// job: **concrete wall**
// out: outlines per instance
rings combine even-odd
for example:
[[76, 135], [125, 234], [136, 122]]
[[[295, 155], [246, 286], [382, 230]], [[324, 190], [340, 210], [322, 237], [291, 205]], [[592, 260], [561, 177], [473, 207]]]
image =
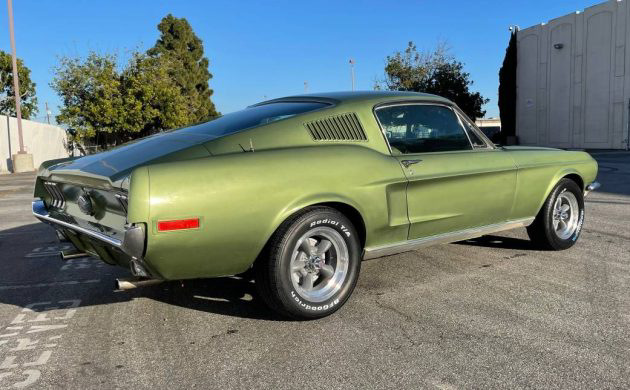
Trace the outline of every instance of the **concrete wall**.
[[628, 144], [628, 112], [630, 101], [630, 9], [627, 4], [629, 0], [621, 1], [612, 0], [547, 22], [521, 30], [517, 35], [517, 105], [516, 132], [522, 145], [540, 145], [564, 148], [625, 149]]
[[[36, 168], [44, 161], [58, 158], [67, 157], [68, 153], [65, 148], [66, 140], [66, 132], [60, 127], [27, 120], [22, 120], [23, 138], [25, 150], [33, 155], [34, 164]], [[16, 154], [19, 150], [19, 143], [17, 125], [17, 119], [15, 118], [0, 115], [0, 174], [5, 173], [9, 173], [12, 167], [11, 160], [11, 155]]]

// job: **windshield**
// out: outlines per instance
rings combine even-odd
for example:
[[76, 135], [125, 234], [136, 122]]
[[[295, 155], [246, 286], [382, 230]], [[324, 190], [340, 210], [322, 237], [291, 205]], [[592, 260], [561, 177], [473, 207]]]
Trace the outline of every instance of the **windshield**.
[[322, 108], [328, 106], [328, 103], [312, 102], [278, 102], [251, 107], [243, 110], [228, 114], [214, 120], [195, 126], [180, 131], [185, 132], [222, 136], [227, 135], [249, 128], [274, 122], [283, 119]]

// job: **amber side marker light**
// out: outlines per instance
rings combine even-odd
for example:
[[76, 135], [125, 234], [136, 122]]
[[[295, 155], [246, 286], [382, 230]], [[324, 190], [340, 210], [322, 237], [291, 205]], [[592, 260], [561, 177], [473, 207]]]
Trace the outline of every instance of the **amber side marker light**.
[[167, 231], [179, 230], [192, 229], [197, 229], [200, 225], [199, 218], [195, 218], [191, 219], [174, 220], [162, 221], [157, 221], [157, 228], [158, 232]]

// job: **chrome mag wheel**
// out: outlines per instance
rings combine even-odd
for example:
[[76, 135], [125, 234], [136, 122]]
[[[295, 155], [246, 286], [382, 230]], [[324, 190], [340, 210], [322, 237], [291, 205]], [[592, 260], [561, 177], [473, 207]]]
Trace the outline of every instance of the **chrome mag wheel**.
[[578, 225], [580, 211], [577, 199], [573, 193], [569, 191], [565, 191], [559, 194], [554, 204], [552, 219], [553, 228], [557, 237], [564, 240], [569, 239], [577, 229]]
[[290, 265], [291, 281], [296, 292], [304, 298], [312, 302], [325, 302], [341, 289], [348, 273], [349, 259], [349, 253], [348, 246], [339, 232], [329, 227], [316, 227], [306, 232], [297, 242], [292, 255]]

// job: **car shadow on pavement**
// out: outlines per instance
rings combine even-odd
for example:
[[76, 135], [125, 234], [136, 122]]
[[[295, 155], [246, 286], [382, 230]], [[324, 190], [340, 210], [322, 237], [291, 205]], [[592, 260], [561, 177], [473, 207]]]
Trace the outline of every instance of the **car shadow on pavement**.
[[199, 279], [179, 281], [171, 281], [155, 286], [141, 288], [124, 292], [117, 292], [113, 294], [130, 294], [132, 298], [139, 297], [147, 298], [168, 304], [204, 312], [236, 317], [254, 319], [260, 319], [272, 321], [281, 320], [286, 321], [267, 308], [257, 294], [254, 282], [251, 278], [240, 276], [206, 279]]
[[476, 238], [457, 242], [454, 244], [463, 245], [468, 245], [492, 248], [498, 248], [520, 250], [537, 250], [531, 242], [530, 240], [517, 238], [492, 235], [487, 235]]
[[41, 223], [33, 223], [3, 230], [0, 230], [0, 303], [23, 308], [35, 301], [52, 301], [69, 297], [81, 300], [81, 306], [95, 306], [126, 302], [139, 298], [146, 298], [172, 305], [204, 312], [255, 319], [276, 320], [284, 320], [268, 308], [257, 295], [253, 279], [249, 273], [238, 276], [165, 282], [160, 284], [123, 291], [115, 291], [115, 278], [128, 278], [132, 277], [129, 271], [121, 267], [108, 265], [95, 258], [87, 257], [74, 259], [67, 262], [60, 261], [59, 250], [69, 248], [71, 244], [58, 242], [53, 229]]

